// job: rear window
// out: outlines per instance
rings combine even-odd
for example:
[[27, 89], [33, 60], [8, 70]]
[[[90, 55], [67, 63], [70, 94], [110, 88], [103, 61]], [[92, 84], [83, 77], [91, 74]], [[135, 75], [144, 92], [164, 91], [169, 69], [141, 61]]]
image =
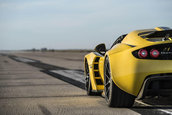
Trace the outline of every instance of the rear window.
[[149, 41], [155, 42], [160, 41], [165, 41], [172, 40], [172, 30], [166, 30], [164, 31], [152, 31], [140, 33], [138, 35], [145, 39]]

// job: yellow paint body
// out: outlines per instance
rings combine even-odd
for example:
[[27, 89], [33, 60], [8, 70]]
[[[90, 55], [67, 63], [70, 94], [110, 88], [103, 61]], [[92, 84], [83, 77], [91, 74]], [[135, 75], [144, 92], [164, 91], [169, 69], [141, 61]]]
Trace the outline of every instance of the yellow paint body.
[[[94, 61], [98, 56], [100, 59], [98, 63], [99, 63], [99, 68], [98, 70], [100, 74], [100, 77], [104, 83], [104, 60], [106, 56], [109, 58], [111, 73], [111, 75], [112, 79], [117, 86], [124, 91], [132, 95], [137, 96], [138, 96], [139, 93], [142, 87], [144, 81], [147, 76], [154, 74], [168, 73], [172, 73], [172, 60], [159, 60], [143, 59], [139, 59], [133, 56], [132, 52], [139, 49], [149, 46], [164, 43], [172, 43], [172, 41], [166, 41], [154, 42], [148, 41], [137, 35], [140, 34], [138, 33], [149, 31], [163, 31], [159, 28], [154, 28], [156, 29], [146, 30], [142, 30], [134, 31], [128, 34], [121, 43], [114, 46], [108, 51], [106, 53], [104, 56], [97, 55], [97, 54], [92, 52], [92, 53], [86, 55], [85, 58], [88, 62], [92, 84], [92, 89], [98, 91], [98, 90], [102, 90], [104, 89], [104, 85], [96, 85], [96, 83], [94, 73]], [[132, 45], [136, 47], [132, 47], [129, 45]]]

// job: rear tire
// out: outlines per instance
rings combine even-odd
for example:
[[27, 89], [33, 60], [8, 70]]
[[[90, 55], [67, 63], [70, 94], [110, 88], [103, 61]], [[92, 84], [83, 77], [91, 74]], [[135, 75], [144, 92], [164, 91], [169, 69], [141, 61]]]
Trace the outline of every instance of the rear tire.
[[89, 77], [87, 82], [86, 80], [86, 87], [87, 95], [93, 95], [94, 93], [92, 91], [91, 81]]
[[132, 95], [127, 93], [122, 90], [117, 86], [115, 84], [111, 78], [111, 76], [110, 65], [109, 60], [107, 56], [105, 60], [104, 71], [104, 84], [105, 98], [108, 105], [108, 106], [113, 107], [132, 107], [132, 106], [134, 103], [135, 97]]

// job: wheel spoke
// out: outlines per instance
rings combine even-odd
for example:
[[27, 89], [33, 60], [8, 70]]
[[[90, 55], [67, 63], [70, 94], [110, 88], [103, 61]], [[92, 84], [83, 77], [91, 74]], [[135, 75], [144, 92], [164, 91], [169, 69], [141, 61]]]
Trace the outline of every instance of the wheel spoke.
[[107, 75], [105, 76], [109, 79], [111, 78]]
[[107, 98], [109, 98], [109, 90], [111, 89], [107, 88], [106, 90], [106, 94], [105, 92]]
[[110, 85], [110, 84], [109, 80], [105, 85], [105, 87], [109, 85]]
[[[107, 88], [106, 91], [106, 97], [108, 92], [109, 92], [109, 88]], [[108, 90], [107, 91], [107, 89], [108, 89]]]

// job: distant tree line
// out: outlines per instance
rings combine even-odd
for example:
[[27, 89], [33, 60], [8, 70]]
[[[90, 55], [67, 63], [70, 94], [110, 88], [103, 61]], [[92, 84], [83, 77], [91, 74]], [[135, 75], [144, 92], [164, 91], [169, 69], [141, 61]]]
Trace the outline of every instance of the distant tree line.
[[91, 52], [94, 50], [86, 49], [49, 49], [45, 47], [39, 49], [33, 48], [28, 50], [24, 50], [26, 51], [39, 52]]
[[49, 51], [54, 52], [56, 50], [54, 49], [49, 49], [45, 47], [40, 49], [33, 48], [29, 50], [26, 51], [34, 51], [32, 52], [38, 51], [45, 52]]

